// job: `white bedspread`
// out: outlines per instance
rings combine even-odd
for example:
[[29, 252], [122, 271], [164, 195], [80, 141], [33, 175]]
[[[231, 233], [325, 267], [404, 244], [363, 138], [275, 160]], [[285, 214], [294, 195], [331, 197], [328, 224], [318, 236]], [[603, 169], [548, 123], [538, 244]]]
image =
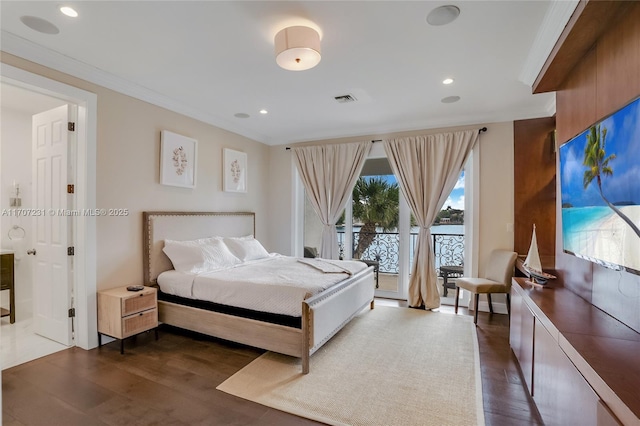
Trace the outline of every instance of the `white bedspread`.
[[[365, 263], [358, 261], [327, 261], [330, 273], [325, 273], [318, 267], [323, 261], [314, 261], [314, 266], [300, 261], [296, 258], [276, 255], [267, 258], [248, 262], [229, 268], [195, 275], [169, 271], [162, 273], [157, 280], [162, 292], [188, 298], [204, 300], [226, 305], [266, 312], [294, 316], [301, 316], [301, 303], [304, 299], [316, 294], [346, 279], [367, 267]], [[346, 270], [336, 274], [335, 265]]]

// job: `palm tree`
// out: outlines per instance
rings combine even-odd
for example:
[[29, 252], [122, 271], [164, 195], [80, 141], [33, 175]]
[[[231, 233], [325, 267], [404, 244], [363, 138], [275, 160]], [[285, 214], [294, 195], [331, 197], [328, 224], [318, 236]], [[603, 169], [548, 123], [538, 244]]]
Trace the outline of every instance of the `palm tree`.
[[374, 240], [376, 235], [376, 230], [379, 226], [385, 231], [391, 230], [397, 227], [399, 219], [399, 189], [397, 183], [388, 183], [384, 178], [380, 177], [364, 178], [360, 177], [356, 183], [353, 192], [353, 216], [363, 224], [359, 231], [358, 244], [355, 250], [353, 257], [359, 259]]
[[591, 127], [587, 136], [587, 143], [585, 148], [583, 165], [587, 168], [584, 173], [583, 180], [583, 185], [585, 190], [595, 178], [596, 180], [600, 196], [611, 209], [632, 228], [635, 233], [640, 237], [640, 229], [621, 211], [604, 196], [602, 189], [602, 176], [609, 176], [613, 175], [613, 169], [609, 166], [609, 162], [615, 160], [616, 154], [606, 155], [605, 148], [607, 129], [600, 130], [600, 125]]

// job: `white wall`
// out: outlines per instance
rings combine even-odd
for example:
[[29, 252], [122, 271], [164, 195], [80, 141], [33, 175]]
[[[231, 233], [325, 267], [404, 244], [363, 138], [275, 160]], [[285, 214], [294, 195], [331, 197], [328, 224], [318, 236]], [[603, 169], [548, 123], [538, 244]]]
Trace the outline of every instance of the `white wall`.
[[[97, 217], [98, 289], [140, 283], [142, 279], [142, 212], [146, 210], [208, 211], [256, 211], [256, 235], [268, 250], [272, 250], [268, 235], [269, 223], [266, 210], [268, 198], [268, 173], [269, 159], [265, 145], [215, 127], [110, 91], [98, 94], [99, 107], [97, 163], [97, 208], [128, 208], [131, 212], [129, 217]], [[198, 140], [197, 177], [196, 189], [191, 189], [161, 185], [159, 175], [160, 147], [160, 132], [164, 129]], [[222, 148], [231, 148], [248, 153], [248, 193], [225, 193], [222, 187]]]
[[[139, 283], [143, 280], [142, 242], [142, 212], [149, 210], [192, 211], [251, 211], [256, 213], [256, 234], [268, 250], [273, 251], [274, 247], [269, 240], [270, 226], [267, 209], [269, 197], [269, 151], [266, 145], [85, 81], [2, 52], [3, 63], [97, 94], [97, 159], [96, 208], [125, 208], [129, 210], [129, 216], [113, 217], [100, 217], [96, 218], [97, 266], [97, 290]], [[164, 129], [198, 140], [197, 185], [195, 190], [161, 185], [159, 181], [160, 132]], [[231, 148], [248, 153], [248, 190], [246, 194], [222, 192], [222, 148]]]
[[[11, 213], [16, 209], [10, 206], [10, 198], [13, 192], [12, 184], [14, 180], [19, 184], [22, 208], [29, 208], [31, 203], [31, 115], [26, 113], [12, 110], [3, 105], [0, 111], [0, 143], [1, 155], [0, 180], [1, 184], [0, 193], [0, 207], [3, 213], [0, 219], [0, 248], [12, 250], [21, 246], [14, 246], [14, 242], [22, 235], [22, 230], [11, 230], [14, 225], [24, 229], [23, 249], [13, 254], [16, 260], [14, 265], [15, 281], [16, 319], [21, 320], [32, 315], [32, 266], [33, 256], [26, 256], [26, 249], [31, 248], [32, 226], [30, 217], [16, 216]], [[5, 290], [2, 294], [2, 307], [8, 307], [9, 292]], [[14, 240], [9, 239], [9, 230]]]
[[479, 231], [479, 276], [484, 275], [484, 266], [492, 249], [513, 249], [514, 243], [513, 223], [514, 219], [514, 163], [513, 122], [487, 124], [488, 131], [480, 136], [479, 147], [480, 160]]
[[291, 160], [292, 153], [283, 146], [271, 146], [269, 149], [269, 196], [268, 213], [270, 226], [268, 236], [271, 245], [270, 250], [286, 255], [293, 255], [292, 236], [294, 224], [293, 209], [292, 201], [294, 189], [292, 179], [293, 166]]

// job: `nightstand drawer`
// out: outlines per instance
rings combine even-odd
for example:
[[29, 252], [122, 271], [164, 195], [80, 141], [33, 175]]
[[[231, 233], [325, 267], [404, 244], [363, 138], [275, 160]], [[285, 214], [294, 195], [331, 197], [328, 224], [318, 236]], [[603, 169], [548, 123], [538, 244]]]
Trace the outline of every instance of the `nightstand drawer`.
[[131, 315], [123, 318], [122, 321], [122, 336], [125, 338], [148, 330], [157, 327], [158, 319], [158, 313], [154, 305], [154, 309], [149, 310]]
[[156, 306], [156, 291], [150, 292], [152, 291], [146, 292], [146, 291], [134, 296], [125, 298], [122, 301], [122, 315], [123, 317], [143, 311], [157, 307]]

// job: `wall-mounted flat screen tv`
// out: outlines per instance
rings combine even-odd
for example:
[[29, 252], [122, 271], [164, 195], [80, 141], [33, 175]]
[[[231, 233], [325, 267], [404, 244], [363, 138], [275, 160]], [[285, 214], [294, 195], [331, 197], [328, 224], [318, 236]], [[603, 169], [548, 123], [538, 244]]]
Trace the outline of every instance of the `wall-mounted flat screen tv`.
[[595, 124], [560, 147], [560, 186], [562, 209], [562, 239], [565, 252], [617, 270], [623, 270], [640, 275], [640, 97], [608, 117]]

